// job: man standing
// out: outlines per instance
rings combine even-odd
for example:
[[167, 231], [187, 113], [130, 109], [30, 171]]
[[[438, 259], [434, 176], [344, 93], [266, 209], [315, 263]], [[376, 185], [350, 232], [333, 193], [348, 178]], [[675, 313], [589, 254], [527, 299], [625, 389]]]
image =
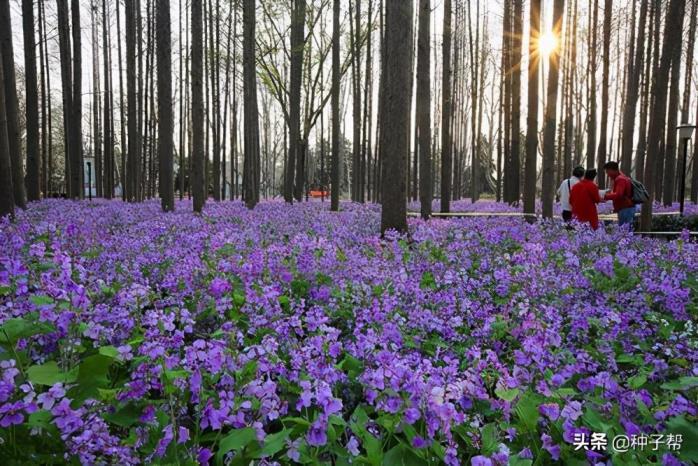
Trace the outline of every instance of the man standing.
[[557, 191], [558, 197], [559, 197], [562, 210], [562, 217], [565, 222], [569, 222], [572, 218], [572, 208], [569, 201], [571, 188], [581, 180], [585, 173], [585, 169], [581, 165], [574, 168], [571, 177], [563, 181]]
[[597, 169], [590, 169], [586, 171], [583, 179], [573, 187], [570, 193], [570, 202], [574, 219], [582, 223], [589, 223], [592, 229], [596, 230], [599, 225], [598, 213], [596, 205], [601, 202], [598, 185], [594, 181], [597, 175]]
[[604, 200], [611, 200], [613, 203], [613, 210], [618, 216], [619, 225], [629, 225], [632, 229], [636, 208], [633, 199], [633, 192], [632, 183], [629, 177], [628, 177], [620, 171], [618, 162], [610, 161], [604, 165], [605, 172], [612, 182], [612, 189], [604, 195]]

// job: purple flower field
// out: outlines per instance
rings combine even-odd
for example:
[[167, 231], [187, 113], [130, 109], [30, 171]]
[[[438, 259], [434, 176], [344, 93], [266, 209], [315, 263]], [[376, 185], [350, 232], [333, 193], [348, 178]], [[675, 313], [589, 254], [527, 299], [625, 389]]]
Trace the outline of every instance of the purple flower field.
[[[345, 204], [338, 215], [319, 202], [289, 206], [281, 202], [265, 202], [250, 212], [239, 202], [209, 203], [201, 216], [192, 215], [189, 202], [178, 203], [176, 213], [162, 213], [156, 200], [137, 204], [44, 200], [19, 213], [14, 224], [0, 223], [0, 456], [5, 464], [334, 464], [392, 465], [689, 464], [698, 461], [698, 246], [684, 237], [672, 242], [635, 237], [621, 229], [567, 231], [556, 221], [531, 225], [516, 217], [410, 221], [410, 237], [379, 239], [380, 207]], [[644, 448], [613, 449], [610, 440], [619, 434], [650, 441]], [[588, 442], [604, 435], [609, 444], [601, 450]]]

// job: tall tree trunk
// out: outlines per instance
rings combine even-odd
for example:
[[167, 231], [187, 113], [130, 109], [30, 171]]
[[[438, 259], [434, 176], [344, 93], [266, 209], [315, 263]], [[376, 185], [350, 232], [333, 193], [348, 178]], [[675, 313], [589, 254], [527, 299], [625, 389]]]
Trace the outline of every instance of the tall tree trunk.
[[220, 198], [221, 157], [220, 140], [220, 88], [219, 84], [220, 80], [219, 53], [220, 34], [219, 17], [219, 0], [216, 0], [216, 9], [213, 8], [213, 2], [209, 0], [209, 10], [210, 52], [208, 56], [210, 57], [211, 97], [211, 105], [212, 117], [211, 121], [212, 143], [212, 179], [213, 199], [219, 202]]
[[11, 160], [12, 176], [12, 184], [14, 191], [14, 200], [16, 205], [21, 208], [26, 208], [26, 196], [19, 124], [18, 101], [15, 75], [14, 54], [12, 40], [11, 15], [9, 1], [0, 1], [0, 47], [2, 51], [2, 64], [4, 75], [5, 109], [6, 129]]
[[157, 0], [156, 11], [156, 28], [158, 103], [158, 148], [159, 170], [159, 191], [163, 211], [174, 211], [174, 199], [173, 159], [174, 143], [173, 139], [174, 125], [173, 104], [172, 100], [171, 47], [170, 0]]
[[[601, 118], [598, 149], [597, 152], [597, 165], [600, 171], [606, 162], [608, 142], [607, 139], [607, 133], [609, 106], [608, 104], [609, 98], [609, 91], [608, 87], [609, 83], [610, 43], [612, 6], [612, 0], [605, 0], [604, 7], [603, 46], [603, 56]], [[600, 189], [604, 189], [605, 185], [605, 176], [600, 172], [598, 179], [598, 184]]]
[[41, 165], [39, 147], [39, 121], [38, 88], [36, 57], [36, 42], [34, 26], [33, 0], [22, 0], [22, 11], [25, 65], [26, 99], [25, 109], [26, 113], [26, 141], [27, 165], [26, 186], [28, 201], [34, 201], [39, 200], [41, 191], [40, 180], [40, 169]]
[[[698, 1], [692, 1], [689, 29], [687, 38], [688, 42], [686, 57], [686, 69], [683, 96], [683, 100], [681, 112], [681, 123], [689, 123], [691, 89], [693, 70], [693, 65], [694, 49], [696, 38], [696, 30], [698, 18]], [[689, 176], [686, 172], [688, 167], [683, 165], [683, 157], [679, 157], [682, 162], [679, 168], [679, 176]], [[679, 201], [685, 197], [685, 192], [680, 192], [681, 188], [680, 185], [677, 198]], [[693, 162], [694, 168], [698, 161], [695, 150], [693, 153]], [[694, 135], [693, 140], [698, 142], [698, 137]], [[683, 150], [679, 146], [679, 151]], [[689, 162], [686, 159], [686, 164]]]
[[[632, 152], [635, 133], [635, 128], [636, 106], [639, 93], [640, 79], [643, 66], [646, 19], [647, 19], [648, 0], [642, 0], [638, 20], [637, 33], [632, 33], [631, 38], [628, 65], [628, 70], [629, 78], [627, 83], [626, 98], [626, 103], [623, 114], [623, 130], [622, 143], [621, 166], [627, 174], [631, 174], [632, 164]], [[643, 138], [642, 133], [639, 138]], [[634, 2], [632, 7], [635, 8]]]
[[331, 201], [331, 211], [339, 211], [340, 177], [340, 128], [339, 115], [340, 71], [340, 21], [339, 21], [341, 5], [339, 0], [334, 0], [333, 5], [333, 25], [332, 48], [332, 85], [331, 94], [332, 120], [331, 124], [332, 144], [331, 177], [331, 187], [330, 191]]
[[117, 51], [119, 82], [120, 128], [120, 138], [121, 166], [120, 179], [122, 194], [122, 200], [125, 201], [128, 199], [128, 192], [129, 188], [126, 183], [130, 183], [130, 177], [127, 173], [128, 145], [126, 131], [126, 123], [124, 99], [123, 84], [122, 59], [120, 7], [119, 2], [115, 4], [117, 23]]
[[[301, 132], [301, 92], [305, 39], [305, 20], [306, 0], [293, 0], [293, 6], [291, 32], [291, 59], [290, 82], [290, 105], [289, 114], [290, 148], [287, 171], [287, 186], [285, 190], [285, 200], [292, 203], [292, 196], [299, 202], [302, 198], [305, 166], [303, 144]], [[295, 170], [295, 184], [294, 181], [294, 168]]]
[[431, 50], [430, 44], [431, 34], [430, 28], [431, 12], [430, 0], [420, 0], [419, 11], [417, 78], [417, 95], [416, 110], [418, 131], [419, 159], [419, 184], [420, 206], [422, 218], [427, 219], [431, 216], [432, 193], [431, 166], [431, 83], [430, 77], [431, 67], [431, 62], [430, 58]]
[[471, 130], [471, 140], [470, 144], [471, 158], [471, 198], [472, 202], [478, 201], [479, 191], [478, 181], [480, 176], [479, 155], [477, 144], [478, 138], [477, 126], [478, 104], [478, 69], [479, 61], [478, 57], [479, 49], [479, 0], [477, 1], [476, 28], [476, 39], [473, 45], [472, 31], [471, 6], [467, 5], [468, 18], [469, 44], [471, 68], [471, 103], [472, 107]]
[[662, 140], [662, 135], [665, 129], [667, 96], [667, 90], [672, 59], [675, 46], [680, 42], [685, 5], [685, 0], [670, 0], [668, 8], [664, 31], [664, 37], [660, 62], [652, 88], [652, 93], [655, 103], [651, 118], [648, 139], [649, 149], [647, 153], [645, 171], [645, 184], [650, 196], [650, 200], [642, 205], [641, 223], [640, 229], [647, 232], [651, 228], [652, 210], [652, 201], [656, 195], [655, 175], [656, 154], [660, 151]]
[[139, 199], [138, 192], [139, 188], [138, 175], [140, 169], [139, 150], [140, 143], [138, 117], [136, 69], [137, 33], [136, 26], [137, 14], [136, 9], [138, 1], [127, 1], [125, 5], [126, 65], [127, 110], [128, 128], [127, 156], [126, 195], [127, 200], [134, 203]]
[[259, 144], [259, 127], [257, 99], [255, 61], [255, 0], [245, 0], [243, 14], [244, 39], [243, 52], [244, 96], [244, 132], [244, 162], [245, 172], [244, 176], [245, 200], [247, 207], [251, 209], [259, 202], [260, 155]]
[[512, 76], [511, 80], [512, 92], [511, 96], [512, 100], [511, 129], [511, 147], [507, 164], [510, 192], [508, 202], [512, 204], [518, 204], [520, 197], [520, 112], [521, 90], [521, 59], [523, 47], [522, 19], [522, 0], [514, 0], [513, 23], [513, 42], [515, 45], [512, 51], [513, 61], [510, 63]]
[[360, 53], [361, 45], [361, 35], [360, 14], [361, 0], [354, 0], [353, 8], [350, 0], [350, 11], [353, 10], [354, 18], [350, 18], [350, 26], [355, 20], [355, 24], [351, 26], [352, 32], [351, 36], [352, 52], [352, 87], [353, 117], [352, 164], [352, 200], [356, 202], [360, 201], [360, 180], [362, 176], [361, 170], [360, 153], [361, 123], [361, 99], [360, 88], [361, 66], [361, 57]]
[[46, 42], [44, 14], [44, 2], [38, 4], [39, 41], [41, 84], [41, 152], [42, 170], [41, 185], [45, 197], [50, 196], [51, 186], [51, 173], [49, 161], [49, 125], [48, 110], [50, 99], [47, 97], [50, 91], [47, 82], [48, 77], [47, 54], [44, 47]]
[[364, 202], [366, 198], [370, 199], [371, 193], [371, 174], [370, 170], [371, 166], [371, 132], [373, 92], [372, 65], [373, 5], [373, 1], [369, 1], [368, 6], [367, 48], [364, 90], [363, 140], [362, 147], [362, 171], [364, 175], [362, 178], [361, 201]]
[[191, 112], [192, 118], [192, 175], [193, 207], [195, 212], [201, 212], [205, 203], [206, 195], [204, 180], [204, 127], [203, 86], [203, 41], [202, 0], [191, 0], [191, 43], [192, 47], [191, 54], [192, 108]]
[[[15, 204], [13, 184], [12, 167], [8, 137], [8, 130], [6, 112], [5, 87], [3, 66], [0, 66], [0, 217], [10, 216], [11, 220], [14, 216], [15, 210]], [[4, 56], [4, 49], [0, 47], [0, 61]]]
[[[559, 57], [563, 51], [561, 50], [554, 50], [550, 55], [550, 66], [548, 78], [547, 95], [547, 105], [545, 109], [544, 120], [543, 151], [542, 196], [542, 213], [544, 218], [552, 218], [553, 214], [554, 184], [555, 140], [557, 109], [559, 68]], [[559, 37], [562, 29], [562, 17], [564, 9], [564, 0], [555, 0], [553, 15], [555, 37]]]
[[99, 58], [99, 48], [97, 18], [97, 7], [96, 0], [92, 0], [90, 5], [91, 21], [91, 26], [92, 60], [93, 85], [92, 88], [92, 140], [93, 146], [94, 168], [93, 178], [96, 182], [96, 194], [99, 198], [103, 196], [102, 175], [102, 154], [100, 121], [101, 115], [101, 108]]
[[[596, 158], [596, 120], [597, 116], [596, 85], [597, 43], [598, 7], [598, 0], [593, 0], [592, 24], [590, 26], [590, 41], [589, 48], [590, 52], [589, 71], [589, 98], [587, 120], [587, 150], [586, 165], [589, 169], [594, 166]], [[591, 0], [589, 2], [591, 8]]]
[[[413, 49], [404, 45], [413, 43], [413, 0], [405, 0], [398, 2], [390, 1], [386, 3], [385, 62], [386, 83], [391, 83], [383, 87], [385, 112], [382, 122], [381, 135], [381, 152], [383, 179], [391, 181], [382, 184], [381, 234], [390, 229], [405, 233], [407, 229], [405, 172], [407, 168], [407, 158], [409, 150], [409, 139], [410, 117], [409, 106], [412, 87], [412, 61]], [[445, 57], [450, 55], [450, 0], [446, 0], [445, 29], [444, 38], [448, 37], [448, 45], [444, 45]], [[449, 79], [450, 69], [444, 75], [444, 80]], [[451, 198], [448, 192], [445, 199]], [[450, 106], [450, 91], [449, 96], [448, 106]], [[450, 169], [448, 173], [450, 180]]]
[[[694, 139], [693, 160], [693, 164], [691, 176], [691, 184], [690, 199], [694, 204], [698, 204], [698, 135], [692, 139]], [[698, 103], [696, 106], [696, 120], [698, 123]]]
[[677, 46], [672, 49], [672, 57], [670, 87], [666, 136], [666, 141], [664, 162], [663, 181], [662, 185], [663, 189], [662, 198], [664, 206], [671, 206], [674, 198], [676, 173], [677, 145], [677, 132], [676, 132], [680, 94], [681, 46]]
[[528, 96], [527, 119], [526, 150], [526, 155], [524, 179], [524, 213], [533, 215], [526, 218], [530, 220], [535, 218], [535, 206], [537, 171], [538, 133], [538, 86], [540, 53], [538, 49], [538, 42], [540, 35], [540, 26], [541, 22], [540, 13], [541, 0], [532, 0], [530, 8], [528, 75]]
[[113, 109], [112, 104], [112, 86], [111, 63], [110, 51], [111, 49], [108, 9], [107, 1], [103, 0], [102, 3], [104, 63], [104, 112], [103, 116], [104, 130], [104, 144], [103, 157], [104, 155], [103, 185], [104, 197], [108, 199], [112, 199], [114, 192], [114, 142], [112, 113]]
[[71, 5], [73, 61], [71, 120], [70, 136], [71, 140], [70, 148], [71, 152], [71, 197], [74, 199], [80, 199], [84, 196], [83, 181], [84, 176], [83, 169], [82, 124], [82, 76], [80, 6], [79, 0], [72, 0]]
[[642, 94], [638, 140], [634, 165], [634, 173], [636, 178], [644, 183], [644, 178], [645, 158], [647, 143], [647, 129], [649, 109], [651, 105], [650, 84], [653, 80], [654, 73], [651, 72], [654, 70], [652, 56], [652, 50], [655, 46], [654, 41], [654, 29], [659, 27], [659, 23], [654, 19], [658, 16], [655, 13], [656, 5], [654, 0], [651, 5], [649, 29], [647, 35], [647, 42], [645, 48], [647, 51], [647, 58], [645, 61], [645, 67], [643, 75]]
[[[441, 197], [440, 201], [442, 213], [450, 212], [451, 188], [453, 166], [452, 159], [452, 148], [451, 125], [452, 111], [451, 52], [452, 30], [452, 0], [445, 0], [444, 5], [443, 33], [442, 56], [442, 112], [441, 135]], [[389, 63], [391, 57], [387, 57]], [[387, 83], [393, 83], [389, 79]], [[411, 25], [409, 33], [411, 34]], [[391, 52], [387, 52], [390, 56]]]

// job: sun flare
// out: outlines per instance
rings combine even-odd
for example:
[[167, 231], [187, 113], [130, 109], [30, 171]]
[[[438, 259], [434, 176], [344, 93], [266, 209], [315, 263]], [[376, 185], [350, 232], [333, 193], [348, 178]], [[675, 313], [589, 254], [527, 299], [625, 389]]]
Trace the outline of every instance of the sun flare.
[[555, 51], [558, 45], [558, 41], [556, 36], [551, 32], [546, 32], [539, 37], [538, 41], [538, 45], [539, 53], [542, 57], [549, 58], [551, 54]]

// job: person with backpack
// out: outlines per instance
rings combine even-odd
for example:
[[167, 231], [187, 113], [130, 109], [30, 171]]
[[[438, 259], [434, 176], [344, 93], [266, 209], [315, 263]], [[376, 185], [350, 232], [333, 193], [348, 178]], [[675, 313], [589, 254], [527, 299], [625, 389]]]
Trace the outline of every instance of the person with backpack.
[[563, 181], [557, 191], [558, 197], [559, 197], [562, 210], [562, 217], [565, 222], [569, 222], [572, 218], [572, 208], [569, 201], [571, 189], [575, 185], [584, 177], [585, 171], [584, 167], [578, 166], [574, 168], [571, 177]]
[[582, 223], [589, 223], [594, 230], [598, 228], [599, 224], [597, 205], [602, 201], [599, 192], [599, 187], [594, 181], [597, 175], [597, 170], [592, 168], [586, 171], [583, 179], [572, 187], [570, 194], [570, 201], [573, 218]]
[[615, 161], [609, 161], [604, 166], [605, 173], [611, 179], [612, 185], [611, 189], [604, 195], [604, 200], [609, 200], [613, 202], [613, 212], [617, 213], [619, 225], [628, 225], [632, 228], [636, 210], [635, 203], [633, 196], [633, 184], [631, 179], [619, 170], [619, 164]]

